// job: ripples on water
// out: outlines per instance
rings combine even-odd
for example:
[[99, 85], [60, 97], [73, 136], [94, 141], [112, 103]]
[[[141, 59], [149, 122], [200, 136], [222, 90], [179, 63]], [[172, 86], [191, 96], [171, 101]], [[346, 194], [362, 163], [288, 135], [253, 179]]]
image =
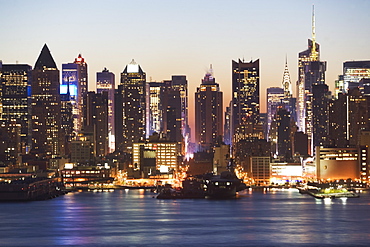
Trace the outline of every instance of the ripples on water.
[[360, 198], [322, 200], [299, 194], [297, 190], [269, 191], [243, 191], [237, 199], [227, 200], [188, 199], [184, 200], [156, 200], [152, 192], [141, 190], [117, 190], [113, 192], [90, 192], [72, 193], [51, 200], [22, 203], [0, 203], [0, 246], [61, 246], [65, 245], [82, 246], [224, 246], [370, 246], [370, 195], [364, 192]]

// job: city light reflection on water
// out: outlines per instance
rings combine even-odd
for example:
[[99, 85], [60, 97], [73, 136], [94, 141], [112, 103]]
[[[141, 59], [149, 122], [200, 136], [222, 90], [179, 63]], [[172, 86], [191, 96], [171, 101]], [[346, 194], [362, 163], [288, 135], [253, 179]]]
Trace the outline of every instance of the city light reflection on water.
[[370, 215], [369, 211], [370, 195], [365, 193], [359, 198], [322, 200], [299, 194], [296, 190], [242, 191], [236, 199], [226, 200], [189, 199], [185, 200], [156, 200], [152, 192], [141, 190], [119, 190], [112, 192], [88, 192], [72, 193], [51, 200], [25, 203], [0, 203], [0, 214], [3, 224], [0, 224], [0, 237], [2, 246], [58, 246], [68, 245], [85, 246], [191, 246], [292, 246], [323, 246], [327, 245], [338, 246], [360, 245], [367, 246], [370, 239], [367, 229], [370, 224]]

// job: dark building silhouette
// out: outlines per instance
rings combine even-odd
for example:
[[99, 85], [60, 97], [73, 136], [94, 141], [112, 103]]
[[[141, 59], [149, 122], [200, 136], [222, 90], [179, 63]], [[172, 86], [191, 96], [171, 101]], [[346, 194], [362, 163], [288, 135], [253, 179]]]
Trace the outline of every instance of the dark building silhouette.
[[279, 108], [276, 114], [277, 130], [277, 137], [278, 155], [284, 157], [285, 161], [289, 161], [292, 157], [292, 129], [293, 125], [292, 120], [290, 116], [290, 112], [283, 108]]
[[34, 69], [32, 72], [32, 82], [31, 86], [32, 94], [32, 149], [40, 156], [55, 157], [63, 154], [63, 140], [61, 136], [61, 118], [60, 114], [61, 110], [60, 89], [59, 71], [54, 61], [46, 44], [45, 44], [35, 64]]
[[347, 94], [338, 94], [338, 99], [330, 103], [330, 113], [329, 117], [330, 125], [329, 132], [331, 141], [335, 147], [355, 147], [358, 143], [358, 136], [361, 130], [369, 130], [369, 106], [368, 98], [363, 95], [358, 87], [350, 89]]
[[[110, 136], [114, 137], [115, 133], [114, 132], [115, 128], [114, 127], [115, 117], [114, 113], [115, 113], [114, 109], [115, 87], [115, 77], [114, 73], [110, 72], [108, 69], [104, 68], [101, 72], [97, 72], [97, 81], [96, 83], [97, 93], [102, 93], [103, 91], [107, 91], [108, 93], [108, 131]], [[114, 151], [115, 147], [114, 143], [109, 143], [110, 151]], [[113, 139], [112, 142], [114, 142]]]
[[336, 147], [348, 147], [347, 132], [347, 125], [346, 127], [347, 119], [347, 94], [338, 93], [338, 98], [334, 100], [329, 103], [329, 134], [330, 142], [331, 146]]
[[70, 91], [69, 85], [67, 83], [67, 88], [65, 93], [61, 93], [60, 98], [61, 96], [61, 129], [63, 140], [63, 144], [65, 148], [65, 154], [68, 155], [70, 154], [71, 142], [76, 135], [78, 133], [74, 132], [73, 103], [74, 101], [71, 96]]
[[182, 125], [182, 107], [181, 92], [173, 88], [172, 81], [164, 81], [164, 87], [162, 97], [161, 96], [162, 104], [163, 130], [162, 132], [166, 139], [173, 142], [177, 142], [177, 149], [179, 153], [184, 153], [184, 141]]
[[328, 140], [329, 130], [329, 112], [328, 85], [324, 84], [312, 84], [312, 95], [313, 119], [312, 117], [313, 125], [313, 146], [325, 146], [329, 144]]
[[215, 82], [215, 78], [212, 76], [211, 71], [205, 75], [200, 86], [195, 94], [195, 140], [198, 146], [198, 151], [204, 151], [208, 150], [215, 145], [220, 138], [222, 138], [223, 130], [223, 100], [222, 93], [219, 88], [219, 84]]
[[306, 134], [301, 131], [297, 131], [299, 132], [295, 132], [294, 137], [294, 153], [301, 156], [306, 157], [308, 156], [308, 138], [307, 134]]
[[30, 151], [31, 143], [31, 75], [32, 69], [30, 65], [24, 64], [0, 64], [0, 119], [7, 125], [18, 125], [20, 129], [20, 153], [25, 154]]
[[117, 104], [115, 108], [117, 116], [119, 122], [115, 123], [116, 135], [120, 135], [122, 132], [122, 136], [116, 136], [116, 146], [119, 150], [131, 153], [132, 149], [132, 144], [138, 142], [145, 140], [146, 132], [146, 74], [136, 62], [133, 59], [125, 68], [121, 75], [121, 81], [118, 87]]
[[84, 126], [84, 131], [87, 132], [93, 133], [94, 147], [94, 152], [96, 157], [102, 157], [108, 154], [109, 151], [108, 146], [108, 92], [104, 91], [102, 93], [88, 92], [85, 99], [86, 105], [85, 112], [86, 120]]
[[172, 84], [172, 88], [174, 91], [178, 91], [180, 95], [181, 107], [181, 132], [184, 139], [187, 135], [190, 139], [190, 128], [188, 124], [188, 83], [185, 75], [173, 75], [171, 80]]

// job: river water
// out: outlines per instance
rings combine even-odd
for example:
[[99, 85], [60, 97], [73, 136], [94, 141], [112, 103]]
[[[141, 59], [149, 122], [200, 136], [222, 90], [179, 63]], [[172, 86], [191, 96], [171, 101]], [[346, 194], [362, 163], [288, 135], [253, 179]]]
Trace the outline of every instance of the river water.
[[0, 246], [195, 246], [370, 246], [370, 193], [362, 193], [360, 198], [338, 199], [316, 199], [307, 195], [301, 195], [295, 190], [252, 191], [243, 191], [237, 199], [225, 200], [194, 199], [160, 200], [154, 198], [155, 194], [144, 190], [117, 190], [113, 192], [81, 192], [71, 193], [51, 200], [19, 203], [11, 202], [0, 204]]

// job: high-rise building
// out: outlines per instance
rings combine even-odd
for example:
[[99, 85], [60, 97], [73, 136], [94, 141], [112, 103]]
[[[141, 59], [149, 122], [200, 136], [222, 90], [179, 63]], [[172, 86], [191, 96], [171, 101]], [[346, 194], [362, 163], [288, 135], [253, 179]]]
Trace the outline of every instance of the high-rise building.
[[361, 92], [359, 88], [354, 88], [349, 90], [347, 94], [339, 94], [337, 99], [330, 103], [329, 124], [329, 131], [330, 137], [334, 147], [356, 147], [358, 140], [360, 131], [368, 130], [370, 122], [369, 121], [368, 98], [364, 96]]
[[147, 118], [147, 138], [153, 134], [154, 133], [160, 134], [162, 132], [163, 128], [163, 111], [162, 107], [163, 93], [165, 83], [157, 82], [151, 82], [147, 84], [147, 90], [149, 93], [148, 97]]
[[318, 43], [316, 43], [315, 24], [315, 18], [313, 10], [312, 21], [312, 41], [310, 38], [308, 41], [308, 49], [299, 53], [298, 66], [297, 96], [297, 123], [299, 130], [304, 132], [308, 135], [309, 139], [311, 154], [313, 153], [312, 138], [313, 125], [312, 120], [313, 113], [312, 112], [313, 107], [312, 104], [312, 84], [324, 84], [325, 80], [326, 62], [320, 61], [320, 48]]
[[46, 44], [45, 44], [35, 64], [32, 74], [32, 82], [31, 86], [32, 94], [32, 149], [40, 156], [55, 157], [63, 153], [61, 133], [61, 120], [60, 115], [61, 109], [60, 92], [59, 71], [54, 61]]
[[297, 117], [296, 116], [296, 98], [293, 98], [292, 91], [292, 84], [290, 79], [290, 75], [287, 63], [287, 60], [286, 60], [284, 72], [283, 74], [282, 87], [284, 90], [284, 98], [282, 101], [282, 105], [284, 105], [284, 108], [290, 112], [290, 115], [293, 120], [296, 121]]
[[360, 87], [362, 93], [363, 91], [363, 85], [361, 88], [360, 83], [361, 79], [370, 79], [370, 62], [369, 60], [367, 61], [347, 61], [343, 63], [343, 80], [344, 84], [342, 93], [344, 93], [348, 92], [348, 90], [356, 87]]
[[84, 101], [86, 102], [85, 112], [86, 120], [84, 126], [84, 130], [87, 132], [93, 133], [94, 149], [94, 153], [96, 157], [102, 157], [108, 154], [109, 151], [108, 146], [108, 93], [107, 91], [103, 91], [102, 93], [88, 92]]
[[133, 59], [125, 68], [121, 75], [121, 81], [118, 87], [119, 96], [123, 103], [115, 108], [123, 113], [118, 113], [118, 117], [122, 114], [121, 124], [116, 124], [116, 133], [118, 134], [122, 133], [123, 138], [121, 137], [116, 138], [116, 148], [131, 153], [132, 151], [132, 144], [145, 140], [146, 132], [146, 74], [136, 62]]
[[172, 78], [172, 83], [171, 83], [173, 91], [177, 91], [180, 93], [181, 109], [181, 131], [184, 138], [190, 138], [190, 128], [188, 124], [188, 83], [185, 75], [173, 75]]
[[232, 113], [231, 108], [232, 110], [232, 101], [230, 101], [229, 106], [226, 107], [225, 114], [224, 119], [225, 117], [224, 124], [224, 143], [227, 145], [231, 145], [232, 141], [231, 132], [231, 127]]
[[67, 84], [66, 92], [62, 92], [63, 88], [61, 84], [61, 126], [62, 136], [64, 137], [63, 144], [65, 148], [65, 154], [70, 154], [71, 148], [71, 141], [75, 138], [77, 134], [74, 130], [74, 119], [76, 119], [73, 115], [73, 108], [74, 110], [73, 104], [76, 103], [75, 99], [76, 97], [71, 96], [70, 90], [70, 86], [71, 85]]
[[[86, 95], [88, 91], [88, 68], [87, 63], [86, 63], [84, 58], [83, 58], [80, 53], [77, 58], [76, 57], [74, 63], [80, 65], [78, 66], [79, 72], [79, 91], [80, 95], [78, 96], [79, 100], [80, 112], [83, 113], [84, 111], [84, 106], [86, 105], [84, 101]], [[84, 122], [84, 116], [80, 116], [81, 124]]]
[[254, 125], [258, 125], [259, 123], [260, 106], [259, 97], [259, 59], [254, 61], [246, 62], [240, 60], [237, 62], [232, 60], [232, 93], [233, 91], [232, 100], [232, 124], [231, 128], [233, 137], [235, 133], [235, 129], [245, 124], [246, 123], [250, 123]]
[[115, 129], [114, 124], [115, 119], [114, 110], [114, 106], [115, 84], [115, 77], [114, 73], [110, 72], [108, 69], [104, 68], [101, 72], [97, 72], [97, 81], [96, 85], [97, 93], [102, 93], [103, 91], [107, 91], [108, 95], [108, 124], [109, 140], [109, 144], [110, 152], [113, 152], [115, 148], [114, 137], [115, 133], [114, 132]]
[[198, 151], [204, 151], [209, 150], [218, 143], [222, 142], [223, 130], [223, 100], [222, 93], [219, 88], [219, 84], [215, 82], [215, 79], [212, 74], [212, 67], [209, 72], [205, 75], [200, 86], [195, 94], [195, 140], [198, 147]]
[[[79, 64], [71, 63], [66, 64], [62, 64], [62, 82], [60, 86], [60, 91], [61, 95], [65, 95], [69, 94], [68, 100], [72, 106], [72, 113], [73, 131], [75, 136], [81, 130], [82, 126], [82, 117], [83, 113], [82, 108], [83, 106], [81, 105], [83, 102], [81, 98], [82, 97], [81, 82], [80, 68]], [[66, 98], [66, 96], [61, 97]]]
[[179, 90], [175, 90], [172, 86], [172, 81], [164, 81], [164, 89], [162, 98], [163, 120], [163, 133], [166, 137], [169, 140], [177, 143], [178, 151], [179, 153], [183, 153], [184, 143], [183, 131], [182, 126], [182, 108], [181, 93]]
[[266, 131], [266, 135], [265, 135], [267, 140], [271, 140], [269, 133], [270, 133], [271, 125], [273, 118], [274, 118], [278, 108], [281, 108], [283, 99], [285, 98], [286, 93], [284, 88], [276, 87], [269, 87], [271, 88], [267, 88], [267, 118]]
[[20, 146], [22, 154], [28, 153], [31, 146], [31, 73], [32, 69], [30, 65], [22, 64], [0, 64], [0, 111], [0, 119], [8, 125], [13, 124], [19, 125], [20, 129]]
[[278, 156], [280, 156], [284, 157], [285, 161], [290, 161], [288, 160], [292, 158], [292, 144], [293, 138], [292, 127], [292, 123], [290, 115], [290, 112], [283, 108], [281, 108], [277, 111], [276, 115], [277, 129], [277, 151]]
[[328, 145], [329, 127], [329, 110], [328, 85], [324, 84], [314, 84], [312, 87], [312, 92], [313, 98], [312, 96], [313, 114], [313, 146], [324, 146]]

